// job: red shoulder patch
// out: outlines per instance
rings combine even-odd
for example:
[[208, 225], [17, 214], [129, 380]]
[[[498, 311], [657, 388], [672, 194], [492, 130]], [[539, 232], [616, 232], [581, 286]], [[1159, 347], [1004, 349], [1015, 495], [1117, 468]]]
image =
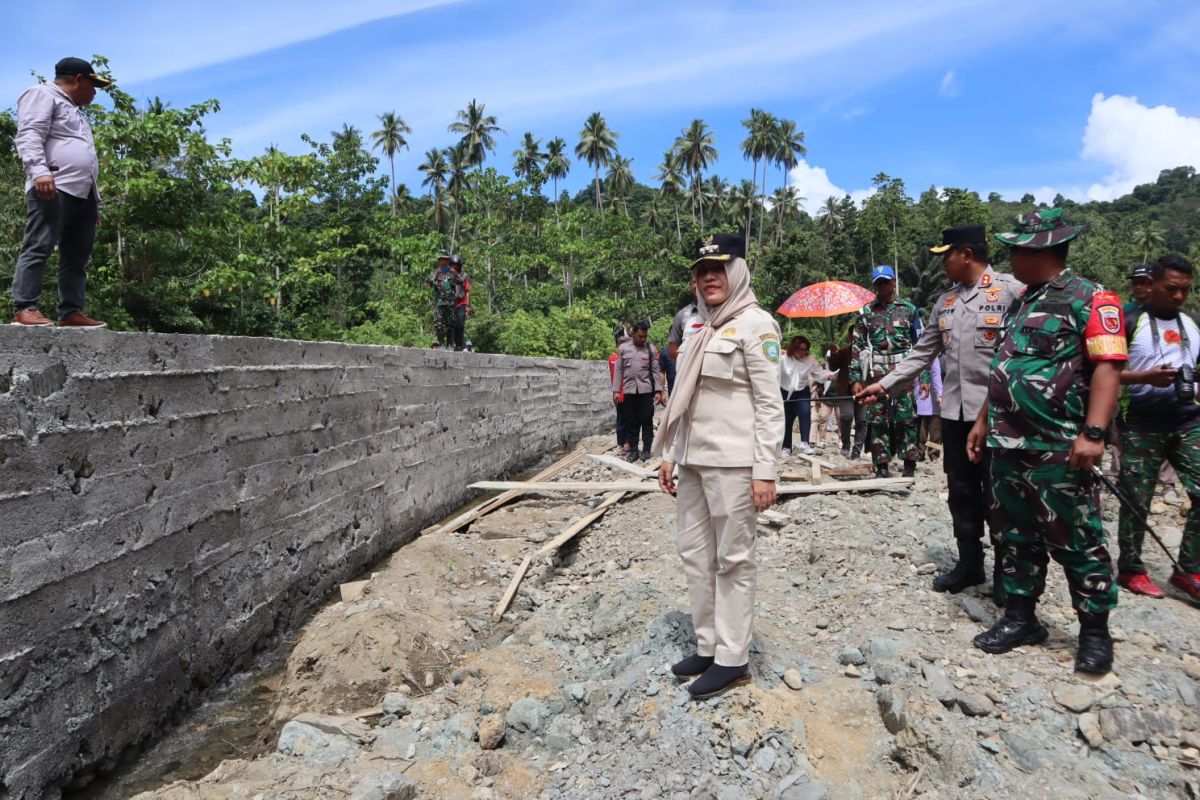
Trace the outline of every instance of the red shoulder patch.
[[992, 282], [992, 278], [991, 274], [986, 274], [981, 277], [979, 284], [980, 288], [985, 288], [990, 286]]

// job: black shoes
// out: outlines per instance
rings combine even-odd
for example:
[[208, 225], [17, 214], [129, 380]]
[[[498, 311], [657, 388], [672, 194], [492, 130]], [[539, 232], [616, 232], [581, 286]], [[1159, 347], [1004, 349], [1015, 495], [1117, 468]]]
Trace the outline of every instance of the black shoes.
[[702, 656], [697, 653], [689, 656], [673, 665], [671, 669], [673, 674], [679, 678], [693, 678], [701, 675], [714, 664], [714, 657], [708, 657]]
[[916, 462], [913, 460], [905, 459], [903, 463], [902, 477], [909, 478], [915, 477]]
[[891, 477], [889, 469], [887, 464], [881, 464], [876, 467], [876, 478], [887, 478]]
[[987, 631], [974, 637], [973, 644], [978, 648], [992, 654], [1002, 654], [1022, 645], [1043, 643], [1048, 637], [1048, 631], [1037, 619], [1035, 613], [1036, 601], [1032, 598], [1021, 596], [1010, 596], [1003, 616]]
[[638, 461], [640, 457], [639, 451], [636, 449], [631, 449], [625, 460], [630, 463]]
[[933, 591], [940, 592], [958, 593], [971, 586], [982, 584], [985, 580], [983, 548], [980, 539], [956, 539], [959, 555], [958, 563], [948, 572], [937, 576], [932, 581]]
[[852, 461], [856, 460], [860, 457], [861, 453], [861, 449], [858, 445], [854, 445], [849, 455], [849, 459]]
[[694, 700], [707, 699], [721, 694], [731, 689], [752, 682], [748, 664], [736, 667], [729, 667], [718, 665], [714, 663], [698, 678], [687, 687]]
[[1108, 628], [1108, 612], [1096, 613], [1078, 612], [1080, 623], [1078, 648], [1075, 661], [1076, 670], [1093, 673], [1103, 674], [1111, 671], [1113, 660], [1113, 643]]

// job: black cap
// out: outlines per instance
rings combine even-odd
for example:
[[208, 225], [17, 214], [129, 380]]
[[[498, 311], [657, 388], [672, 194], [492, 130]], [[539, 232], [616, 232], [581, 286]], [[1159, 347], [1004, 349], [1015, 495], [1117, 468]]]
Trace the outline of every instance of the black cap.
[[112, 81], [97, 74], [94, 68], [88, 61], [73, 57], [66, 57], [57, 62], [55, 66], [55, 77], [68, 77], [78, 75], [88, 77], [99, 87], [103, 88], [111, 85]]
[[462, 266], [463, 262], [462, 256], [456, 253], [451, 256], [449, 260], [452, 266]]
[[700, 237], [695, 246], [697, 257], [692, 266], [704, 261], [728, 261], [735, 258], [744, 258], [744, 239], [740, 234], [715, 233]]
[[985, 228], [981, 225], [962, 225], [945, 229], [942, 233], [943, 238], [942, 245], [930, 247], [930, 252], [937, 254], [945, 253], [952, 248], [986, 244], [987, 239]]
[[1128, 276], [1130, 280], [1143, 279], [1154, 279], [1150, 265], [1146, 264], [1142, 264], [1133, 268], [1132, 272]]

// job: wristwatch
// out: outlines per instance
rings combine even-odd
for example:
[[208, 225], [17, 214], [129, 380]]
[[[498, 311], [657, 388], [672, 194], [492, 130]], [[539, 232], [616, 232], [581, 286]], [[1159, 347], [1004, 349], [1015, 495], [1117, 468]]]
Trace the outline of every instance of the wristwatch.
[[1091, 440], [1096, 441], [1103, 441], [1105, 437], [1105, 429], [1098, 425], [1085, 425], [1081, 430], [1082, 435]]

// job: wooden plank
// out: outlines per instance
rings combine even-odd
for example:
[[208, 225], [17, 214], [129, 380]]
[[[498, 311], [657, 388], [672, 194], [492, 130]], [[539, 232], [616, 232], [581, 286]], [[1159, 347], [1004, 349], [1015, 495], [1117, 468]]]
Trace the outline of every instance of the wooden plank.
[[797, 451], [793, 451], [792, 455], [800, 458], [812, 463], [818, 464], [825, 469], [837, 469], [837, 465], [834, 463], [824, 459], [821, 459], [813, 455], [808, 455]]
[[817, 460], [813, 460], [811, 463], [811, 483], [814, 485], [818, 485], [822, 483], [821, 466]]
[[643, 478], [655, 477], [658, 471], [632, 463], [628, 462], [618, 457], [605, 454], [588, 454], [588, 458], [592, 459], [608, 466], [637, 476]]
[[626, 496], [627, 492], [622, 491], [611, 494], [591, 512], [582, 517], [551, 540], [535, 553], [535, 557], [539, 557], [556, 550], [572, 538], [606, 513], [609, 508]]
[[493, 621], [499, 621], [511, 603], [516, 593], [521, 582], [528, 570], [532, 562], [533, 556], [534, 555], [530, 554], [525, 556], [517, 571], [499, 602], [493, 613]]
[[[517, 491], [531, 493], [566, 493], [655, 492], [660, 491], [657, 483], [629, 481], [584, 482], [574, 481], [547, 482], [483, 481], [471, 484], [471, 488]], [[889, 478], [827, 482], [816, 486], [794, 482], [782, 482], [777, 485], [777, 494], [782, 495], [791, 495], [904, 488], [914, 483], [914, 478]]]
[[[441, 526], [434, 529], [430, 533], [449, 533], [459, 530], [475, 520], [514, 500], [522, 494], [521, 492], [507, 491], [500, 495], [485, 500]], [[537, 481], [549, 480], [575, 464], [585, 455], [585, 451], [580, 447], [540, 472], [533, 476], [532, 480]]]

